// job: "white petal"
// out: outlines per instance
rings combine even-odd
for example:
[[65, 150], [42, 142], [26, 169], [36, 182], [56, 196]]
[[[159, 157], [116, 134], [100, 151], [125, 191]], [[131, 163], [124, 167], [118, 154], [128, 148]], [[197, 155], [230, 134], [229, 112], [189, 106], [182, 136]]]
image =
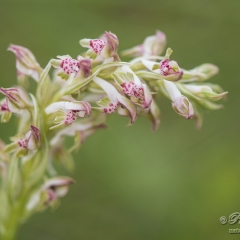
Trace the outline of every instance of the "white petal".
[[63, 110], [65, 110], [65, 103], [67, 102], [61, 101], [60, 102], [56, 102], [49, 105], [45, 110], [46, 114], [48, 114], [56, 112], [62, 109]]
[[182, 96], [181, 92], [179, 90], [176, 85], [172, 82], [166, 80], [162, 80], [164, 81], [164, 84], [165, 88], [169, 95], [172, 101], [173, 101], [177, 98]]
[[92, 80], [97, 84], [105, 91], [112, 103], [116, 103], [118, 102], [117, 97], [118, 92], [114, 86], [108, 82], [98, 77], [96, 77]]
[[65, 109], [70, 110], [85, 110], [85, 106], [81, 103], [76, 101], [77, 102], [65, 102]]
[[159, 65], [159, 63], [157, 62], [146, 60], [142, 60], [142, 63], [148, 70], [153, 71], [153, 67], [156, 65]]

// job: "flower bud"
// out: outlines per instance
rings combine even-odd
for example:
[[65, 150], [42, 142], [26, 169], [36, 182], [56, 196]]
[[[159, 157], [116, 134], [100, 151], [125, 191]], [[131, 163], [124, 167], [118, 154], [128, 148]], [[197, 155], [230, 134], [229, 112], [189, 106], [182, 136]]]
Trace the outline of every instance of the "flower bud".
[[139, 45], [127, 50], [123, 51], [122, 54], [123, 56], [132, 57], [145, 56], [160, 55], [164, 50], [166, 46], [166, 37], [164, 33], [158, 30], [157, 30], [155, 35], [149, 36], [144, 40], [143, 44]]
[[182, 117], [186, 119], [189, 119], [193, 117], [194, 113], [194, 111], [192, 105], [189, 101], [187, 97], [183, 96], [180, 96], [175, 99], [172, 104], [173, 109]]
[[199, 80], [206, 80], [217, 74], [219, 72], [219, 68], [215, 65], [213, 64], [209, 64], [209, 63], [207, 64], [203, 64], [197, 67], [190, 71], [192, 72], [192, 73], [197, 75], [199, 76]]
[[184, 88], [188, 90], [192, 94], [199, 98], [204, 99], [208, 99], [212, 101], [217, 101], [221, 99], [229, 93], [227, 92], [215, 93], [210, 86], [206, 85], [201, 85], [187, 84], [183, 84]]
[[184, 74], [182, 78], [183, 80], [187, 81], [204, 81], [210, 78], [215, 75], [219, 72], [219, 70], [217, 66], [213, 64], [207, 63], [208, 64], [203, 64], [193, 69], [188, 71], [186, 70], [184, 70]]
[[36, 60], [34, 56], [30, 50], [24, 47], [16, 45], [11, 44], [8, 48], [8, 50], [13, 52], [15, 54], [16, 58], [16, 65], [17, 71], [21, 74], [28, 76], [31, 76], [34, 80], [38, 81], [42, 70], [39, 64]]

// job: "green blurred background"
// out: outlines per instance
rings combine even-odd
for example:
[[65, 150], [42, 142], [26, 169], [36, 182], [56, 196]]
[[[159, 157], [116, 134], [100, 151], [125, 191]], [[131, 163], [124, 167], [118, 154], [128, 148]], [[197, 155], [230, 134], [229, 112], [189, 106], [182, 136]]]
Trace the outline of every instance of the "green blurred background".
[[[240, 116], [239, 101], [240, 84], [239, 73], [240, 0], [223, 1], [219, 0], [121, 0], [117, 1], [111, 0], [92, 1], [88, 0], [0, 0], [0, 86], [7, 87], [16, 84], [15, 60], [13, 54], [6, 51], [8, 44], [12, 43], [25, 46], [32, 50], [43, 67], [51, 57], [58, 55], [69, 54], [75, 56], [82, 51], [78, 43], [79, 39], [86, 37], [95, 38], [105, 30], [113, 31], [120, 38], [120, 50], [139, 44], [148, 35], [152, 35], [158, 28], [167, 34], [168, 44], [174, 51], [172, 58], [185, 68], [192, 68], [204, 62], [210, 62], [220, 66], [220, 74], [212, 79], [213, 83], [218, 83], [230, 93], [222, 111], [206, 112], [203, 127], [200, 131], [195, 130], [193, 121], [187, 121], [179, 117], [174, 113], [168, 100], [161, 100], [162, 120], [159, 130], [153, 133], [147, 119], [138, 119], [132, 127], [125, 128], [127, 120], [116, 115], [110, 117], [108, 121], [109, 128], [98, 132], [85, 142], [79, 153], [75, 155], [76, 169], [72, 176], [77, 182], [62, 201], [60, 208], [53, 212], [49, 210], [41, 214], [36, 214], [21, 228], [18, 240], [137, 240], [182, 239], [239, 239], [239, 234], [228, 234], [228, 228], [238, 228], [239, 225], [221, 225], [219, 220], [221, 216], [228, 216], [234, 212], [240, 212], [240, 146], [239, 141], [240, 133], [239, 120]], [[6, 141], [14, 132], [14, 120], [6, 125], [0, 124], [0, 137]]]

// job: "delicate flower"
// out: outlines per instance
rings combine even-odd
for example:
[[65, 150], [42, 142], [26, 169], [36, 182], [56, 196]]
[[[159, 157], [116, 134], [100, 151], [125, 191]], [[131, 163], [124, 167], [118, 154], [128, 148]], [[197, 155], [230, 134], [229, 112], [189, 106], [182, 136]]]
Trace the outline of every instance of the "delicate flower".
[[183, 75], [183, 70], [181, 69], [176, 61], [169, 60], [171, 53], [172, 55], [172, 50], [169, 48], [168, 47], [165, 58], [159, 63], [147, 60], [142, 60], [143, 65], [151, 71], [153, 72], [161, 75], [163, 79], [165, 79], [169, 81], [177, 81], [181, 79]]
[[3, 122], [8, 122], [11, 117], [12, 113], [21, 114], [23, 113], [24, 109], [26, 109], [31, 104], [29, 99], [28, 96], [26, 96], [24, 91], [20, 88], [0, 88], [0, 93], [2, 93], [6, 98], [1, 101], [0, 104], [0, 114], [2, 115], [1, 120]]
[[155, 35], [149, 36], [144, 40], [143, 44], [139, 45], [127, 50], [123, 51], [122, 54], [124, 56], [132, 57], [145, 56], [150, 56], [154, 55], [157, 56], [161, 54], [165, 48], [166, 46], [166, 37], [164, 33], [158, 30], [157, 30]]
[[59, 126], [72, 124], [74, 122], [79, 118], [83, 118], [86, 113], [90, 118], [91, 112], [91, 106], [88, 102], [82, 101], [74, 101], [76, 100], [69, 102], [65, 101], [55, 102], [49, 105], [45, 110], [46, 114], [50, 114], [53, 113], [58, 112], [54, 122], [59, 124], [57, 125], [50, 128], [52, 129]]
[[134, 103], [144, 108], [149, 108], [151, 105], [152, 100], [152, 96], [146, 84], [143, 84], [140, 80], [136, 75], [129, 67], [124, 66], [120, 69], [123, 72], [115, 73], [113, 75], [117, 84], [121, 87], [123, 92], [128, 96], [129, 96]]
[[19, 91], [15, 88], [2, 88], [1, 86], [0, 90], [0, 94], [1, 93], [6, 96], [9, 100], [11, 100], [16, 103], [19, 103], [20, 101]]
[[41, 137], [40, 132], [40, 130], [36, 127], [32, 125], [30, 127], [30, 131], [29, 131], [25, 134], [24, 138], [22, 138], [17, 142], [20, 148], [31, 150], [35, 150], [39, 146]]
[[191, 103], [188, 99], [187, 97], [183, 96], [177, 87], [175, 83], [169, 81], [163, 80], [164, 90], [165, 88], [166, 93], [168, 96], [172, 101], [172, 106], [175, 111], [182, 117], [186, 119], [189, 119], [193, 117], [194, 113], [194, 111]]
[[32, 125], [30, 126], [30, 130], [24, 135], [13, 137], [10, 139], [14, 142], [5, 147], [5, 151], [8, 152], [18, 151], [17, 155], [26, 155], [28, 152], [28, 150], [34, 150], [38, 149], [40, 145], [41, 137], [40, 130], [36, 127]]
[[52, 203], [57, 199], [62, 197], [66, 195], [69, 189], [69, 186], [74, 183], [74, 180], [72, 178], [66, 177], [56, 177], [54, 178], [48, 179], [42, 188], [43, 192], [47, 193], [47, 197], [45, 200], [44, 204], [47, 205]]
[[133, 103], [128, 99], [120, 94], [113, 85], [106, 81], [98, 77], [96, 77], [93, 79], [93, 83], [94, 82], [102, 88], [106, 93], [108, 97], [104, 98], [103, 98], [96, 103], [100, 106], [100, 109], [105, 113], [111, 114], [111, 113], [115, 112], [116, 109], [118, 105], [122, 107], [123, 108], [128, 110], [128, 114], [131, 120], [131, 124], [132, 123], [135, 121], [137, 112], [136, 113], [136, 109]]
[[84, 77], [88, 77], [91, 73], [91, 60], [89, 59], [84, 59], [84, 58], [80, 56], [79, 55], [77, 60], [76, 60], [72, 58], [68, 55], [63, 55], [65, 56], [56, 56], [61, 60], [55, 59], [51, 61], [52, 66], [60, 70], [58, 73], [58, 77], [59, 75], [62, 79], [67, 80], [69, 79], [70, 75], [74, 77], [79, 77], [77, 78]]
[[23, 75], [30, 76], [35, 80], [38, 81], [42, 70], [39, 64], [34, 56], [30, 50], [24, 47], [16, 45], [11, 44], [8, 48], [8, 50], [13, 52], [15, 54], [16, 58], [16, 66], [18, 73], [19, 74]]
[[34, 210], [43, 210], [47, 207], [49, 206], [54, 207], [58, 203], [58, 199], [64, 197], [67, 193], [69, 189], [69, 186], [74, 183], [73, 179], [69, 177], [63, 177], [59, 176], [59, 177], [50, 178], [43, 184], [41, 188], [36, 191], [31, 197], [26, 205], [26, 209], [30, 212]]
[[88, 52], [87, 50], [87, 55], [92, 58], [94, 59], [99, 55], [105, 59], [113, 57], [114, 59], [118, 61], [119, 59], [117, 52], [119, 42], [117, 36], [114, 34], [110, 32], [105, 32], [101, 37], [100, 39], [84, 39], [80, 40], [80, 45], [84, 47], [89, 48]]
[[97, 122], [91, 121], [83, 123], [81, 122], [76, 122], [57, 132], [55, 136], [51, 139], [50, 143], [52, 146], [56, 146], [61, 142], [65, 135], [66, 136], [76, 136], [76, 134], [80, 136], [79, 141], [78, 143], [80, 144], [85, 141], [86, 137], [90, 135], [100, 128], [105, 128], [106, 126], [103, 122], [105, 121], [104, 117], [103, 117], [101, 122]]

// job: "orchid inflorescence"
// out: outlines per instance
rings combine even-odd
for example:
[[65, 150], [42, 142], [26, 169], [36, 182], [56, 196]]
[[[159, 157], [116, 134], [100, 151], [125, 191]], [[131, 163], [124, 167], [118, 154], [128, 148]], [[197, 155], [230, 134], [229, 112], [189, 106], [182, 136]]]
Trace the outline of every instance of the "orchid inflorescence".
[[[155, 35], [147, 37], [142, 44], [122, 52], [122, 56], [134, 58], [128, 62], [121, 62], [118, 52], [119, 41], [116, 35], [110, 32], [106, 32], [97, 39], [80, 39], [80, 45], [88, 50], [75, 58], [68, 55], [59, 56], [55, 59], [51, 59], [45, 68], [41, 67], [30, 50], [19, 45], [10, 45], [8, 49], [16, 55], [16, 62], [18, 86], [10, 88], [0, 88], [0, 92], [4, 97], [0, 103], [1, 123], [8, 122], [13, 114], [18, 118], [18, 130], [16, 136], [10, 138], [12, 142], [7, 144], [0, 140], [0, 169], [1, 179], [0, 200], [1, 204], [0, 213], [0, 231], [4, 239], [12, 239], [19, 224], [29, 218], [33, 213], [44, 210], [49, 206], [56, 207], [60, 200], [68, 191], [69, 185], [74, 182], [72, 178], [59, 176], [53, 166], [53, 162], [60, 162], [69, 172], [75, 166], [70, 152], [79, 148], [85, 139], [99, 129], [105, 128], [107, 116], [113, 112], [130, 118], [129, 125], [133, 124], [139, 116], [143, 115], [151, 119], [153, 131], [158, 128], [161, 116], [157, 103], [157, 95], [166, 96], [172, 103], [172, 107], [178, 115], [186, 119], [195, 119], [197, 128], [202, 126], [202, 109], [216, 110], [222, 107], [214, 102], [222, 99], [226, 94], [219, 85], [203, 82], [218, 73], [218, 68], [212, 64], [203, 64], [190, 70], [186, 70], [180, 67], [176, 61], [170, 59], [173, 51], [168, 47], [164, 56], [160, 56], [163, 52], [167, 44], [165, 34], [158, 30]], [[28, 81], [32, 78], [37, 84], [35, 95], [26, 91]], [[73, 137], [75, 144], [68, 150], [64, 145], [64, 139], [69, 136]], [[53, 70], [50, 75], [51, 67]]]

